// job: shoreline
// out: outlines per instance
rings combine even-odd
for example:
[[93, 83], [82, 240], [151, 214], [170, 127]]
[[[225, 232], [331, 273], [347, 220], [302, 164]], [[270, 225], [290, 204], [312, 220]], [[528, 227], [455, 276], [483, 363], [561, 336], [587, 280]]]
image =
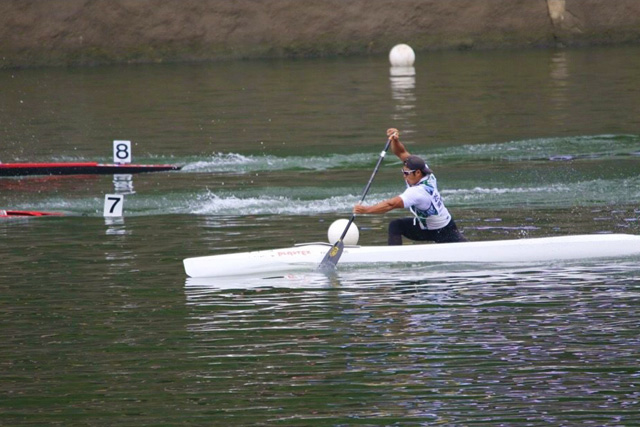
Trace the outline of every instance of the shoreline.
[[454, 3], [437, 0], [321, 0], [306, 3], [295, 0], [183, 0], [179, 2], [156, 0], [6, 0], [0, 3], [0, 69], [57, 66], [88, 66], [110, 64], [140, 64], [220, 61], [225, 60], [332, 57], [386, 54], [397, 43], [407, 43], [417, 52], [464, 50], [500, 50], [530, 48], [552, 48], [640, 44], [640, 3], [636, 0], [540, 0], [458, 0]]

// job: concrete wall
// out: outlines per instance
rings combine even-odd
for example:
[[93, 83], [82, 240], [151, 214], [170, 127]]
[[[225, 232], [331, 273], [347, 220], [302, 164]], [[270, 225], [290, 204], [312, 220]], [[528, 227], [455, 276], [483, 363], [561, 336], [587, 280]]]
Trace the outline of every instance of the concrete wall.
[[0, 0], [0, 68], [27, 66], [184, 61], [206, 61], [232, 58], [320, 56], [386, 53], [395, 43], [409, 43], [415, 50], [512, 48], [631, 43], [640, 43], [640, 0]]

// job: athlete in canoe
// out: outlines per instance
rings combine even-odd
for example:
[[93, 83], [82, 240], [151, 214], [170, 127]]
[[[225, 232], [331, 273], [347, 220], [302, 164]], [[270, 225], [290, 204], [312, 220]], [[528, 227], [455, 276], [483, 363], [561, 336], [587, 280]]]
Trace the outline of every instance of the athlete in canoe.
[[403, 193], [397, 196], [370, 206], [356, 204], [353, 210], [354, 214], [382, 214], [394, 209], [407, 208], [411, 211], [414, 217], [396, 219], [390, 222], [388, 230], [388, 245], [402, 245], [402, 236], [417, 241], [433, 241], [437, 243], [454, 242], [463, 242], [467, 240], [458, 229], [451, 215], [445, 206], [439, 193], [437, 187], [436, 177], [423, 159], [409, 153], [399, 139], [399, 133], [397, 129], [389, 128], [386, 135], [391, 139], [391, 146], [393, 153], [403, 161], [402, 171], [407, 188]]

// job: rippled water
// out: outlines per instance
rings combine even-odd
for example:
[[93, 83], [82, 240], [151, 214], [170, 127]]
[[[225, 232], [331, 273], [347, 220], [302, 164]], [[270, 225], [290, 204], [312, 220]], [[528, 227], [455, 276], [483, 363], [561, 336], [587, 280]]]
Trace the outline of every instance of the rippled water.
[[[565, 51], [442, 53], [420, 56], [414, 76], [390, 75], [385, 58], [60, 69], [0, 71], [0, 161], [110, 161], [112, 139], [132, 139], [136, 163], [178, 163], [182, 171], [124, 177], [99, 176], [0, 178], [0, 209], [30, 209], [61, 212], [65, 217], [0, 220], [3, 251], [0, 260], [0, 425], [256, 424], [303, 425], [632, 425], [640, 419], [637, 348], [640, 319], [640, 264], [637, 258], [526, 265], [381, 265], [370, 268], [341, 268], [335, 277], [306, 273], [190, 279], [183, 273], [182, 259], [194, 256], [290, 246], [300, 242], [325, 240], [327, 225], [350, 214], [385, 142], [384, 131], [389, 126], [399, 127], [411, 152], [425, 156], [437, 174], [443, 197], [466, 236], [475, 241], [588, 233], [639, 233], [640, 88], [638, 47]], [[388, 155], [366, 200], [374, 203], [403, 190], [398, 160]], [[404, 213], [358, 217], [362, 244], [384, 244], [387, 221]], [[101, 218], [105, 193], [125, 193], [125, 218]]]
[[[632, 420], [638, 417], [637, 318], [617, 317], [619, 311], [638, 311], [638, 264], [601, 265], [479, 271], [439, 272], [433, 275], [429, 269], [384, 272], [385, 279], [380, 279], [380, 272], [347, 274], [332, 282], [323, 277], [291, 276], [263, 280], [262, 287], [236, 293], [207, 287], [205, 281], [187, 288], [187, 303], [191, 311], [189, 329], [198, 343], [198, 354], [207, 362], [203, 380], [212, 384], [222, 384], [248, 398], [238, 401], [233, 392], [223, 413], [243, 419], [302, 420], [341, 424], [364, 422], [374, 424], [413, 423], [432, 424], [524, 424], [528, 422], [559, 424], [591, 420], [598, 425]], [[283, 399], [290, 404], [267, 415], [254, 405], [255, 395], [260, 402]], [[296, 405], [317, 399], [314, 413], [307, 413]], [[237, 361], [229, 366], [229, 357]]]

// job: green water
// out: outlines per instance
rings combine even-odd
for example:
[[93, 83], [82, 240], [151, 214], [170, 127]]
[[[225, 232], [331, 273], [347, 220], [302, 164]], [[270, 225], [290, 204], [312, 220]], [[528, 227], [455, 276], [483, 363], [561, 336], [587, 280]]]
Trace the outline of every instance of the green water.
[[[109, 176], [0, 178], [0, 209], [30, 209], [64, 213], [62, 217], [0, 221], [0, 322], [0, 425], [634, 425], [640, 418], [637, 351], [640, 316], [640, 265], [637, 258], [512, 266], [412, 265], [342, 268], [334, 279], [308, 272], [228, 278], [188, 279], [181, 260], [194, 256], [272, 248], [325, 239], [331, 221], [349, 216], [385, 142], [386, 127], [398, 127], [410, 151], [424, 156], [437, 174], [441, 192], [458, 225], [472, 241], [589, 233], [639, 233], [640, 156], [640, 49], [628, 48], [549, 51], [441, 53], [419, 55], [413, 76], [392, 76], [385, 58], [369, 58], [0, 71], [0, 161], [111, 161], [113, 139], [131, 139], [135, 163], [173, 163], [185, 165], [181, 171], [116, 178]], [[403, 186], [399, 160], [387, 156], [366, 200], [374, 202], [400, 193]], [[406, 212], [357, 218], [362, 244], [385, 244], [387, 221]], [[104, 194], [125, 193], [125, 218], [103, 219]]]

